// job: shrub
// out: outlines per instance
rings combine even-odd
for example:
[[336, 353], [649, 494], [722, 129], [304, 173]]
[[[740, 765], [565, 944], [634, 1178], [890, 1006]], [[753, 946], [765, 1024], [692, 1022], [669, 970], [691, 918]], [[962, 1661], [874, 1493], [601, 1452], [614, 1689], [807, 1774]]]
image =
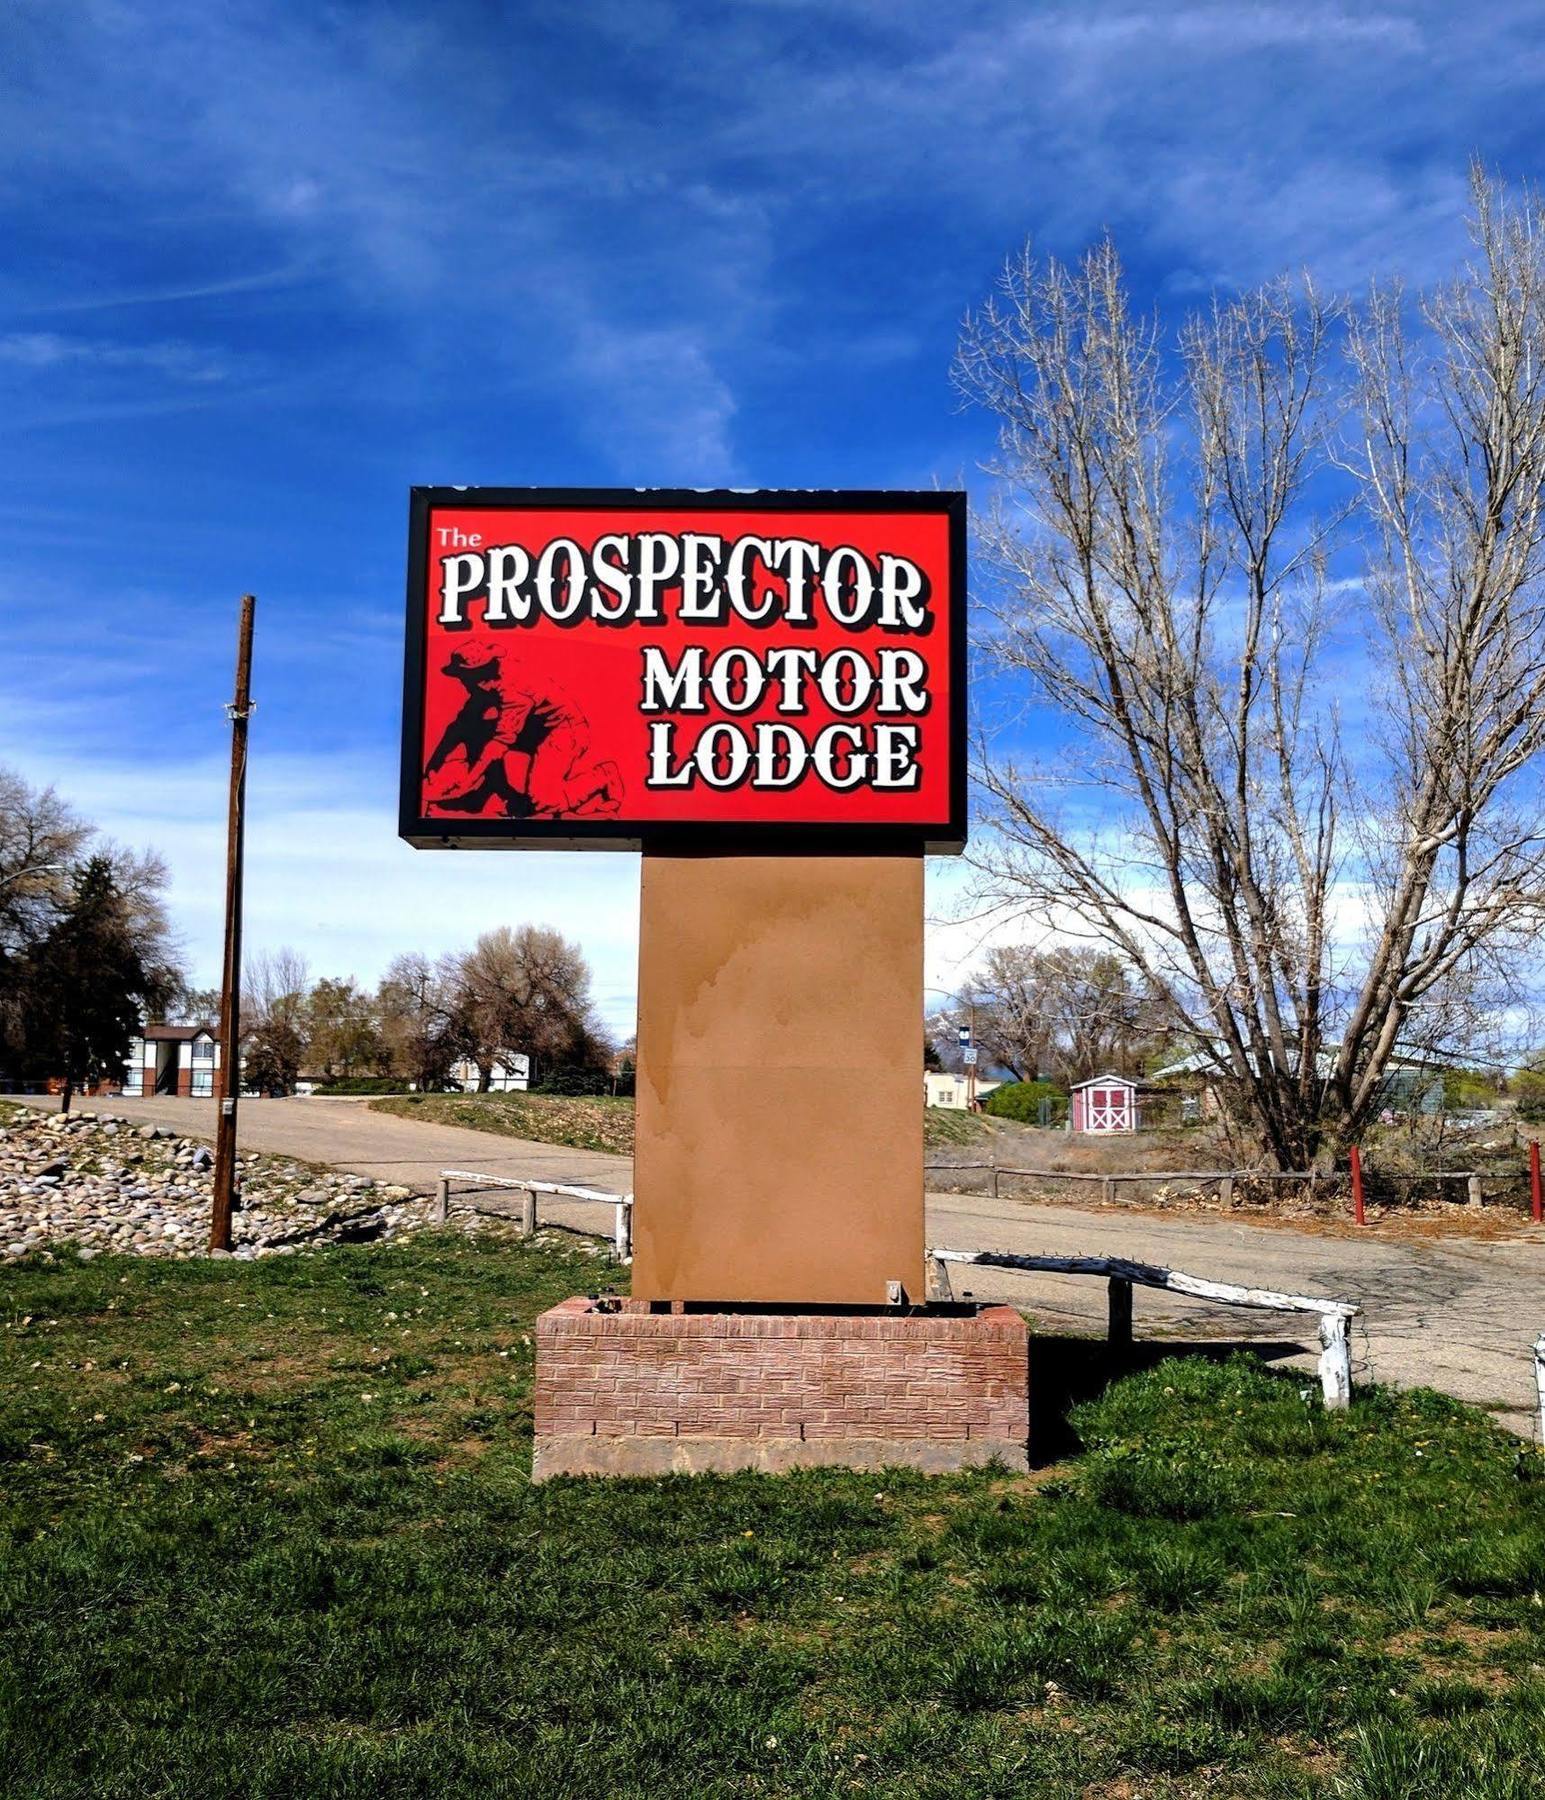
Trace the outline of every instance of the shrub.
[[529, 1091], [543, 1095], [579, 1097], [632, 1097], [634, 1093], [634, 1071], [629, 1063], [616, 1076], [603, 1067], [581, 1066], [554, 1069], [544, 1074]]
[[374, 1095], [395, 1094], [403, 1092], [406, 1086], [404, 1078], [397, 1076], [355, 1076], [335, 1078], [318, 1084], [313, 1091], [319, 1095]]
[[1545, 1067], [1539, 1066], [1541, 1058], [1535, 1057], [1509, 1079], [1509, 1091], [1515, 1100], [1520, 1115], [1531, 1121], [1545, 1119]]
[[1007, 1082], [984, 1097], [983, 1108], [988, 1114], [1029, 1124], [1041, 1123], [1041, 1102], [1050, 1101], [1048, 1124], [1059, 1124], [1066, 1119], [1068, 1096], [1050, 1080]]
[[1495, 1106], [1498, 1097], [1497, 1085], [1481, 1072], [1464, 1069], [1446, 1069], [1442, 1075], [1443, 1103], [1447, 1111], [1482, 1110]]

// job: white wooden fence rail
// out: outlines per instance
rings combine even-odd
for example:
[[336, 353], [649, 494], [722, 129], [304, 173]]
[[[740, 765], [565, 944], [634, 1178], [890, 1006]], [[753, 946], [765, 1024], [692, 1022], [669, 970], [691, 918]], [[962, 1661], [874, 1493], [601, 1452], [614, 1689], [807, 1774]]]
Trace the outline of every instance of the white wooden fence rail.
[[1039, 1256], [1002, 1252], [931, 1249], [928, 1254], [939, 1299], [951, 1298], [950, 1264], [960, 1264], [1067, 1275], [1103, 1276], [1108, 1280], [1109, 1334], [1111, 1343], [1125, 1347], [1132, 1339], [1132, 1286], [1142, 1285], [1230, 1305], [1274, 1311], [1317, 1315], [1321, 1350], [1318, 1367], [1326, 1408], [1341, 1409], [1351, 1403], [1350, 1319], [1363, 1310], [1351, 1301], [1298, 1295], [1207, 1280], [1179, 1271], [1120, 1258]]
[[[452, 1182], [465, 1182], [481, 1189], [497, 1188], [514, 1191], [522, 1195], [517, 1229], [526, 1236], [537, 1229], [539, 1196], [553, 1196], [583, 1203], [606, 1204], [614, 1209], [613, 1247], [620, 1262], [632, 1263], [632, 1193], [620, 1194], [584, 1186], [498, 1176], [482, 1172], [442, 1170], [436, 1183], [435, 1219], [443, 1224], [452, 1208]], [[459, 1209], [489, 1213], [493, 1216], [508, 1217], [506, 1213], [474, 1205], [464, 1195], [456, 1198]]]

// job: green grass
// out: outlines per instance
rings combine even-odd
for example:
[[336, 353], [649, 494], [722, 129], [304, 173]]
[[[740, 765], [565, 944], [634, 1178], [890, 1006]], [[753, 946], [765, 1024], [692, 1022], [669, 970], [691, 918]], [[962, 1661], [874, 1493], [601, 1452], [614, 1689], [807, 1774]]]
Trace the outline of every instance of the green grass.
[[498, 1093], [481, 1095], [428, 1094], [372, 1100], [371, 1110], [438, 1124], [460, 1126], [523, 1139], [630, 1156], [634, 1146], [634, 1101], [630, 1098], [553, 1096], [522, 1093]]
[[[377, 1099], [370, 1109], [434, 1123], [461, 1126], [529, 1140], [630, 1155], [634, 1147], [634, 1101], [626, 1098], [579, 1098], [518, 1093], [478, 1095], [414, 1095]], [[928, 1107], [924, 1112], [926, 1145], [974, 1145], [990, 1136], [990, 1129], [981, 1118], [961, 1110]]]
[[967, 1146], [979, 1144], [992, 1135], [992, 1131], [982, 1117], [962, 1109], [930, 1107], [924, 1109], [924, 1139], [926, 1147], [945, 1146]]
[[1431, 1394], [1376, 1394], [1334, 1417], [1249, 1362], [1167, 1361], [1077, 1411], [1086, 1454], [1036, 1478], [823, 1475], [529, 1485], [530, 1321], [543, 1305], [618, 1273], [571, 1250], [427, 1240], [243, 1265], [105, 1259], [6, 1270], [0, 1333], [0, 1790], [17, 1796], [562, 1797], [1048, 1796], [1519, 1800], [1545, 1793], [1545, 1484], [1536, 1458], [1465, 1407]]

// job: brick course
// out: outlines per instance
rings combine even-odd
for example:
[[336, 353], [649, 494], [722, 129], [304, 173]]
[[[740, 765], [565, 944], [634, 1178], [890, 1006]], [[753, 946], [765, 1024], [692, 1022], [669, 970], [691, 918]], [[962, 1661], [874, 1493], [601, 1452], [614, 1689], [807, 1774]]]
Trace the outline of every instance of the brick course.
[[971, 1314], [655, 1313], [635, 1301], [605, 1313], [587, 1299], [571, 1299], [537, 1320], [534, 1479], [567, 1473], [644, 1474], [753, 1467], [769, 1470], [826, 1464], [871, 1468], [900, 1464], [943, 1471], [999, 1458], [1015, 1468], [1028, 1466], [1028, 1337], [1023, 1319], [1008, 1306], [985, 1307]]

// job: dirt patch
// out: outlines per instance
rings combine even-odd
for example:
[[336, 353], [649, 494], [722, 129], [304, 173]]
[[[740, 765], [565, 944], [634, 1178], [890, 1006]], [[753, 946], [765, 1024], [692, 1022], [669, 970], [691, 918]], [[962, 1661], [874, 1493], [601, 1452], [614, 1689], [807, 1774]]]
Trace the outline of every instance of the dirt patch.
[[[1455, 1619], [1433, 1619], [1387, 1638], [1384, 1649], [1390, 1654], [1415, 1661], [1424, 1677], [1464, 1679], [1490, 1692], [1500, 1692], [1515, 1684], [1517, 1678], [1495, 1660], [1497, 1651], [1515, 1643], [1522, 1634], [1517, 1627], [1501, 1626], [1490, 1628]], [[1460, 1655], [1437, 1653], [1431, 1647], [1433, 1640], [1464, 1653]]]
[[1517, 1212], [1450, 1206], [1428, 1212], [1397, 1209], [1368, 1208], [1364, 1227], [1340, 1213], [1273, 1209], [1262, 1206], [1179, 1205], [1129, 1200], [1105, 1202], [1068, 1194], [1056, 1196], [1047, 1191], [1003, 1196], [1026, 1206], [1053, 1208], [1076, 1204], [1085, 1211], [1163, 1218], [1179, 1213], [1210, 1216], [1269, 1229], [1308, 1232], [1327, 1237], [1415, 1242], [1460, 1238], [1486, 1242], [1545, 1242], [1545, 1231]]

